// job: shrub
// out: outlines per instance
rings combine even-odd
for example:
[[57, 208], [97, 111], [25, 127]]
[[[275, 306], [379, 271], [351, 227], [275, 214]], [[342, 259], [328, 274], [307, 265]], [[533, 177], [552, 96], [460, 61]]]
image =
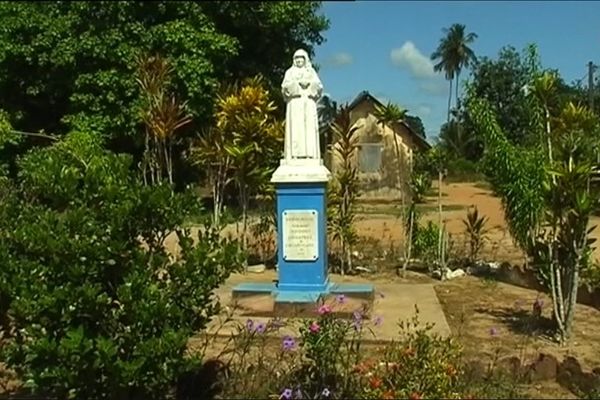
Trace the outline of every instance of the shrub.
[[424, 263], [429, 264], [436, 261], [438, 253], [438, 243], [439, 231], [440, 229], [438, 225], [432, 221], [428, 221], [426, 225], [419, 224], [417, 219], [414, 224], [412, 241], [412, 254], [416, 257], [421, 259]]
[[[284, 336], [274, 349], [268, 337], [283, 327], [283, 321], [275, 320], [264, 323], [248, 320], [245, 325], [238, 327], [238, 334], [232, 337], [232, 346], [221, 353], [230, 355], [225, 362], [229, 371], [219, 385], [222, 389], [219, 398], [327, 399], [468, 398], [512, 398], [519, 398], [518, 387], [514, 383], [508, 387], [492, 369], [481, 381], [474, 380], [467, 372], [466, 366], [462, 359], [462, 347], [452, 338], [445, 338], [432, 333], [432, 325], [421, 325], [418, 319], [418, 310], [413, 319], [399, 324], [400, 329], [398, 339], [385, 345], [380, 349], [366, 348], [363, 341], [382, 321], [377, 317], [370, 319], [363, 310], [356, 310], [350, 319], [339, 318], [332, 312], [335, 305], [322, 304], [318, 309], [318, 317], [302, 319], [299, 328], [286, 327], [290, 335], [297, 331], [297, 336]], [[337, 301], [345, 301], [341, 295]]]
[[[198, 363], [196, 358], [185, 354], [188, 339], [198, 330], [203, 329], [220, 305], [212, 298], [212, 291], [241, 263], [236, 244], [220, 239], [218, 233], [208, 229], [200, 230], [195, 244], [189, 231], [180, 229], [183, 222], [195, 209], [196, 199], [188, 194], [174, 194], [169, 186], [146, 187], [130, 173], [130, 158], [105, 151], [97, 137], [86, 133], [72, 133], [54, 146], [35, 150], [19, 161], [19, 178], [0, 206], [0, 293], [5, 313], [3, 329], [8, 336], [2, 359], [18, 374], [32, 392], [60, 398], [96, 399], [165, 399], [171, 394], [176, 380]], [[164, 247], [165, 238], [176, 231], [180, 250], [170, 255]]]

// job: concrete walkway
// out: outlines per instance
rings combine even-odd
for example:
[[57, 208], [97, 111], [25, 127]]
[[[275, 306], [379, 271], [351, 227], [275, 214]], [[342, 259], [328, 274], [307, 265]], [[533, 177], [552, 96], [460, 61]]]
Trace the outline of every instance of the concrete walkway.
[[[348, 277], [330, 276], [331, 282], [350, 282], [374, 283], [376, 292], [369, 316], [372, 321], [376, 319], [381, 322], [378, 327], [373, 327], [374, 336], [366, 334], [365, 341], [375, 343], [379, 342], [384, 343], [397, 338], [399, 330], [398, 322], [411, 320], [415, 314], [415, 305], [418, 309], [419, 325], [434, 324], [431, 332], [447, 337], [450, 333], [450, 329], [432, 284], [428, 283], [395, 283], [371, 282], [359, 277]], [[277, 278], [275, 271], [267, 271], [260, 274], [235, 274], [223, 285], [216, 292], [223, 306], [229, 306], [233, 317], [231, 321], [224, 325], [216, 319], [209, 327], [208, 331], [219, 336], [230, 336], [236, 332], [236, 327], [244, 324], [248, 319], [252, 319], [254, 323], [267, 322], [273, 319], [273, 299], [267, 295], [246, 297], [238, 300], [237, 304], [233, 304], [231, 297], [232, 288], [240, 282], [271, 282]], [[357, 299], [346, 299], [345, 303], [341, 305], [334, 304], [334, 309], [341, 312], [350, 313], [366, 305], [365, 300]], [[297, 326], [300, 321], [292, 315], [285, 315], [286, 326], [278, 332], [277, 336], [292, 335], [297, 336]], [[335, 299], [328, 299], [327, 303], [334, 303]]]

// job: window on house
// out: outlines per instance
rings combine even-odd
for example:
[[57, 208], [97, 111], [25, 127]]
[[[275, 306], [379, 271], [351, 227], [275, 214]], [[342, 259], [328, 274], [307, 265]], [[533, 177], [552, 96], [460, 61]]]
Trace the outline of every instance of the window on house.
[[358, 168], [359, 172], [364, 173], [376, 173], [381, 169], [383, 146], [381, 143], [364, 143], [360, 144], [358, 156]]

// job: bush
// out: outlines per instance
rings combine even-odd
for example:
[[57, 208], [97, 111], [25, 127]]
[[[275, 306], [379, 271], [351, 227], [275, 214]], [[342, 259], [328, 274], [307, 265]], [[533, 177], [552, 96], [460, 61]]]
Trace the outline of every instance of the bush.
[[[383, 345], [381, 350], [364, 347], [363, 339], [382, 322], [380, 318], [369, 319], [363, 310], [356, 310], [350, 319], [337, 318], [332, 312], [333, 306], [324, 303], [318, 309], [317, 318], [302, 320], [296, 339], [286, 335], [274, 350], [269, 344], [268, 337], [283, 327], [282, 321], [274, 320], [264, 323], [258, 323], [248, 320], [245, 326], [239, 326], [239, 333], [232, 338], [232, 348], [223, 350], [222, 354], [231, 354], [224, 363], [230, 367], [225, 379], [219, 386], [223, 389], [218, 398], [239, 399], [257, 398], [302, 399], [386, 399], [409, 398], [413, 399], [430, 398], [519, 398], [518, 386], [513, 383], [509, 386], [502, 384], [492, 370], [478, 382], [468, 375], [466, 366], [462, 359], [462, 349], [454, 339], [441, 337], [431, 332], [432, 325], [421, 325], [418, 320], [418, 312], [411, 321], [399, 323], [400, 331], [397, 341]], [[337, 302], [344, 302], [343, 296], [339, 296]]]
[[425, 263], [429, 265], [430, 264], [437, 260], [438, 254], [438, 242], [440, 227], [432, 221], [428, 221], [426, 225], [421, 225], [416, 217], [413, 229], [412, 244], [412, 255], [417, 258], [419, 258]]
[[464, 182], [472, 182], [481, 180], [485, 177], [480, 171], [478, 163], [462, 158], [457, 158], [448, 160], [447, 169], [447, 181]]
[[[105, 151], [96, 135], [73, 133], [53, 146], [32, 151], [19, 161], [19, 178], [0, 205], [0, 295], [6, 344], [3, 348], [3, 359], [34, 393], [61, 398], [94, 399], [165, 399], [172, 394], [176, 380], [200, 361], [185, 354], [188, 340], [196, 331], [204, 328], [219, 307], [211, 292], [241, 263], [236, 243], [221, 240], [217, 233], [209, 229], [201, 230], [195, 245], [189, 231], [180, 230], [183, 220], [195, 211], [196, 199], [188, 193], [174, 194], [169, 186], [146, 187], [132, 175], [130, 158]], [[180, 249], [177, 255], [167, 253], [163, 242], [172, 231], [177, 233]]]

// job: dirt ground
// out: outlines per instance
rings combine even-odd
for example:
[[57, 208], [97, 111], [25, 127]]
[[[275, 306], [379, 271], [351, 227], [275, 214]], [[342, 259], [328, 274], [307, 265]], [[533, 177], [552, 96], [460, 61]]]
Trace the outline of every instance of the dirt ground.
[[[487, 226], [489, 230], [488, 239], [482, 253], [483, 258], [500, 262], [508, 261], [512, 264], [522, 264], [524, 260], [523, 254], [513, 243], [506, 224], [500, 199], [494, 196], [485, 183], [452, 183], [443, 186], [442, 191], [443, 220], [452, 239], [458, 247], [464, 239], [464, 226], [462, 221], [466, 216], [468, 207], [477, 206], [480, 215], [488, 218]], [[361, 235], [367, 236], [381, 241], [384, 246], [391, 244], [398, 244], [403, 236], [403, 229], [400, 219], [390, 212], [391, 207], [388, 203], [385, 207], [375, 204], [363, 205], [363, 209], [370, 212], [361, 215], [357, 227]], [[423, 217], [424, 222], [431, 220], [438, 223], [437, 202], [437, 197], [429, 196], [423, 206], [428, 210]], [[600, 225], [600, 217], [593, 217], [590, 225]], [[600, 239], [600, 227], [591, 234], [595, 239]], [[595, 257], [600, 259], [600, 245], [595, 252]], [[434, 189], [437, 193], [437, 187], [435, 182]], [[381, 214], [376, 210], [380, 208]]]

